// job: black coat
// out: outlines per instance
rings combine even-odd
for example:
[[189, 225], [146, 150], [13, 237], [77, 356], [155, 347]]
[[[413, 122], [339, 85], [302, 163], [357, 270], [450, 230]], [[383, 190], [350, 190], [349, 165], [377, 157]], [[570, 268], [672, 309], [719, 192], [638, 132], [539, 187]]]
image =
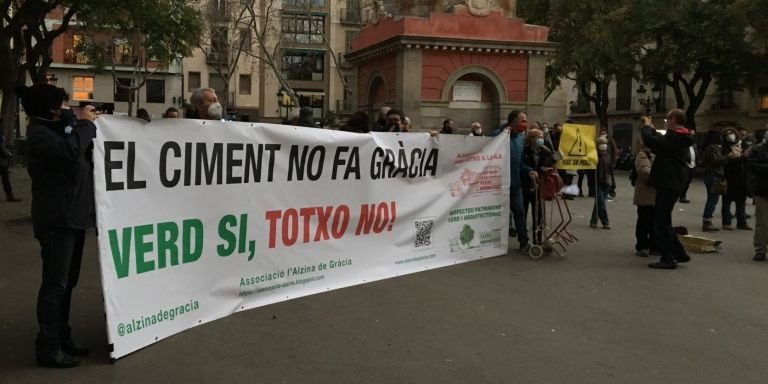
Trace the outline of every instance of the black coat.
[[648, 185], [657, 189], [664, 189], [678, 191], [682, 191], [688, 177], [689, 170], [687, 162], [687, 157], [689, 153], [689, 148], [694, 142], [692, 135], [679, 132], [676, 130], [669, 130], [663, 135], [659, 134], [652, 126], [644, 126], [642, 129], [642, 136], [645, 146], [651, 150], [655, 155], [655, 157], [648, 180]]
[[747, 179], [750, 191], [756, 196], [768, 197], [768, 145], [762, 143], [753, 146], [749, 155], [746, 161], [745, 167], [747, 172]]
[[92, 141], [96, 136], [96, 127], [91, 121], [79, 120], [69, 135], [55, 122], [48, 122], [33, 118], [28, 128], [28, 159], [27, 168], [32, 180], [32, 214], [34, 234], [38, 236], [50, 230], [59, 228], [84, 229], [93, 227], [95, 222], [93, 167], [91, 156], [93, 146]]
[[[543, 174], [543, 168], [551, 168], [554, 164], [552, 153], [546, 148], [541, 149], [539, 152], [538, 164], [533, 150], [530, 145], [525, 145], [523, 152], [523, 163], [541, 175]], [[521, 175], [523, 191], [529, 191], [532, 186], [532, 181], [528, 175]]]

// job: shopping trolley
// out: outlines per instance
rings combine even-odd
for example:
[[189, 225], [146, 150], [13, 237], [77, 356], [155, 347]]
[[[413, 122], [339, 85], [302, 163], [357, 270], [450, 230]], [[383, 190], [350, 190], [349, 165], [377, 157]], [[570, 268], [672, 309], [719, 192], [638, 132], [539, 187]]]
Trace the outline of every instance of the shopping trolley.
[[[567, 252], [567, 245], [575, 242], [579, 239], [567, 230], [572, 220], [572, 215], [567, 202], [562, 195], [561, 190], [564, 184], [556, 170], [552, 168], [543, 168], [543, 172], [537, 178], [533, 178], [532, 188], [534, 193], [533, 212], [534, 221], [532, 227], [532, 243], [528, 250], [529, 256], [533, 259], [540, 259], [545, 253], [553, 254], [560, 259], [566, 258]], [[553, 226], [555, 222], [554, 216], [555, 208], [559, 216], [558, 223]], [[549, 218], [546, 216], [549, 211]]]

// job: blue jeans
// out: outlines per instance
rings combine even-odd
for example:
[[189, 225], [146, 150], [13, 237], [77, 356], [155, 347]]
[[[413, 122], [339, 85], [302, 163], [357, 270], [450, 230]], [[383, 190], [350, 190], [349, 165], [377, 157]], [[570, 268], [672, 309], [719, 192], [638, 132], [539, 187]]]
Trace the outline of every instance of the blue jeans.
[[[526, 245], [529, 240], [527, 233], [526, 217], [523, 200], [523, 195], [522, 188], [518, 187], [510, 190], [510, 206], [514, 221], [514, 226], [517, 231], [517, 239], [521, 245]], [[512, 228], [512, 221], [510, 221], [510, 228]]]
[[704, 176], [704, 181], [707, 193], [707, 199], [705, 205], [703, 216], [704, 221], [711, 221], [714, 212], [716, 208], [717, 204], [719, 200], [719, 195], [713, 193], [713, 185], [715, 180], [717, 176], [713, 174], [708, 174]]
[[606, 201], [606, 197], [608, 193], [608, 187], [598, 186], [596, 193], [596, 200], [595, 204], [593, 208], [590, 224], [596, 225], [599, 216], [600, 221], [604, 226], [609, 225], [609, 221], [607, 212]]

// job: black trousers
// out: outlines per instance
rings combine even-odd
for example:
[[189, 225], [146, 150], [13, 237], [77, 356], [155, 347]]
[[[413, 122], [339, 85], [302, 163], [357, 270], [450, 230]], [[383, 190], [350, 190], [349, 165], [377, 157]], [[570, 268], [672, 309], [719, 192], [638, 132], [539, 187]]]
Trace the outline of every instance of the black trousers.
[[683, 190], [682, 190], [680, 195], [680, 199], [686, 199], [688, 190], [693, 177], [693, 169], [689, 168], [689, 172], [686, 176], [685, 184], [683, 186]]
[[656, 237], [654, 229], [655, 206], [637, 206], [637, 218], [635, 231], [636, 239], [636, 244], [635, 248], [637, 251], [642, 250], [656, 251], [659, 249], [656, 245]]
[[532, 239], [534, 244], [541, 244], [543, 240], [544, 228], [541, 227], [544, 217], [544, 212], [545, 206], [542, 200], [537, 198], [537, 194], [535, 191], [525, 190], [523, 192], [523, 198], [524, 210], [526, 217], [530, 211], [532, 221], [531, 232]]
[[686, 255], [686, 253], [675, 232], [672, 226], [672, 214], [675, 204], [679, 198], [680, 192], [675, 190], [661, 189], [657, 189], [656, 194], [655, 206], [654, 229], [657, 245], [661, 254], [661, 261], [667, 263], [675, 263], [678, 256]]
[[577, 182], [580, 192], [583, 196], [582, 184], [585, 174], [587, 179], [588, 197], [595, 197], [595, 170], [582, 170], [578, 172], [579, 177]]
[[[9, 198], [13, 195], [12, 188], [10, 182], [9, 168], [5, 166], [0, 166], [0, 179], [2, 179], [2, 186], [7, 198]], [[0, 150], [2, 150], [1, 147]]]
[[36, 341], [36, 349], [38, 354], [47, 354], [54, 353], [61, 347], [61, 343], [71, 340], [69, 322], [69, 317], [72, 291], [77, 284], [79, 277], [84, 243], [85, 231], [63, 228], [53, 230], [39, 235], [38, 240], [41, 246], [41, 253], [43, 265], [42, 280], [37, 301], [37, 316], [39, 331]]

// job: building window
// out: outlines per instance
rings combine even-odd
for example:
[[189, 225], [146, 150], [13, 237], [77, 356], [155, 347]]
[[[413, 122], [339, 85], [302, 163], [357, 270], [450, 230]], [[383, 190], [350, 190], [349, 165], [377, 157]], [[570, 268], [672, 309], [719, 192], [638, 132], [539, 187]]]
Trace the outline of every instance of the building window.
[[324, 44], [325, 18], [323, 15], [313, 15], [309, 16], [305, 14], [296, 14], [284, 13], [282, 19], [282, 36], [283, 41], [289, 43], [312, 44]]
[[218, 97], [222, 97], [225, 93], [225, 87], [226, 83], [225, 79], [221, 76], [217, 74], [210, 74], [208, 82], [209, 82], [209, 88], [214, 89]]
[[133, 54], [133, 46], [129, 40], [124, 38], [117, 38], [113, 40], [111, 50], [112, 48], [113, 58], [115, 65], [128, 66], [133, 66], [137, 63]]
[[618, 76], [616, 84], [616, 111], [630, 111], [632, 108], [632, 98], [633, 94], [632, 83], [632, 76]]
[[87, 56], [83, 50], [84, 46], [86, 43], [86, 38], [82, 35], [76, 33], [73, 37], [73, 51], [72, 55], [74, 56], [74, 62], [77, 64], [89, 64], [89, 60]]
[[191, 92], [201, 87], [201, 76], [200, 72], [188, 72], [188, 81], [187, 88], [188, 92]]
[[252, 38], [251, 29], [247, 28], [240, 28], [240, 38], [242, 43], [241, 47], [243, 52], [251, 52], [252, 50], [253, 45]]
[[244, 95], [250, 95], [251, 93], [251, 75], [245, 74], [241, 74], [239, 77], [239, 94]]
[[360, 32], [356, 30], [349, 30], [345, 31], [345, 48], [346, 52], [351, 52], [351, 47], [352, 41], [358, 38]]
[[[120, 88], [116, 82], [114, 85], [115, 89], [114, 94], [114, 101], [119, 102], [128, 102], [130, 97], [130, 90]], [[128, 78], [117, 78], [117, 81], [122, 85], [128, 87], [132, 86], [132, 79]]]
[[156, 79], [148, 79], [146, 83], [146, 103], [165, 103], [165, 81]]
[[313, 119], [322, 119], [324, 114], [324, 94], [312, 94], [308, 95], [302, 92], [302, 90], [295, 90], [297, 93], [297, 97], [299, 102], [299, 106], [302, 107], [308, 106], [312, 108], [313, 112]]
[[325, 51], [305, 50], [286, 50], [283, 59], [282, 68], [284, 77], [289, 80], [318, 81], [323, 81], [325, 55]]
[[768, 87], [763, 87], [759, 88], [759, 97], [760, 103], [759, 108], [760, 112], [768, 112]]
[[93, 101], [94, 97], [93, 95], [94, 89], [94, 77], [90, 76], [73, 76], [73, 89], [72, 100], [79, 101]]

